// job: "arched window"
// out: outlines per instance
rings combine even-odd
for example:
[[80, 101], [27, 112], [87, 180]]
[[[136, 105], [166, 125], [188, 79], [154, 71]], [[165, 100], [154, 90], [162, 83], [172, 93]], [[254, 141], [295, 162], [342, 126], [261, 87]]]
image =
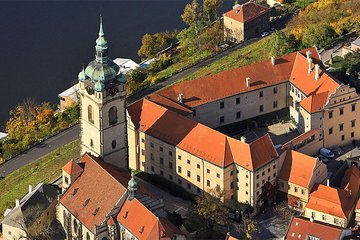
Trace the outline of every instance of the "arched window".
[[86, 240], [90, 240], [90, 235], [87, 231], [86, 236]]
[[113, 125], [113, 124], [117, 123], [117, 108], [114, 106], [110, 108], [109, 113], [109, 125]]
[[112, 149], [115, 149], [116, 147], [116, 140], [113, 140], [112, 143]]
[[89, 105], [88, 108], [88, 121], [92, 123], [94, 123], [93, 114], [93, 110], [91, 105]]
[[93, 141], [94, 140], [90, 139], [90, 147], [93, 147], [94, 145]]

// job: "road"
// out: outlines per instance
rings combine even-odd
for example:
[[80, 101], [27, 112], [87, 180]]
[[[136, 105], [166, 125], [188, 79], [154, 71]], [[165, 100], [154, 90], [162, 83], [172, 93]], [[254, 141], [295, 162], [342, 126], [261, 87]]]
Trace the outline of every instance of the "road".
[[79, 136], [80, 128], [78, 124], [52, 137], [38, 145], [32, 148], [26, 152], [16, 157], [15, 157], [1, 165], [0, 166], [0, 175], [5, 176], [16, 170], [21, 167], [34, 161], [56, 149], [63, 145], [68, 143], [80, 137]]

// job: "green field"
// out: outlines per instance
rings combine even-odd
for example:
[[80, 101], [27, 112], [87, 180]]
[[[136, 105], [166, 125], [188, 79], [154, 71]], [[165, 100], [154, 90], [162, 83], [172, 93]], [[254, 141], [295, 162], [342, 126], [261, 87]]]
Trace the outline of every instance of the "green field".
[[80, 142], [78, 139], [63, 146], [44, 156], [38, 160], [27, 165], [15, 171], [0, 181], [0, 210], [1, 218], [6, 208], [14, 207], [16, 198], [19, 199], [27, 193], [29, 185], [36, 186], [39, 182], [50, 183], [61, 175], [61, 168], [71, 159], [75, 159], [79, 157], [80, 147]]
[[226, 70], [238, 68], [242, 66], [250, 64], [264, 60], [270, 58], [270, 47], [268, 43], [271, 36], [262, 39], [247, 46], [237, 50], [222, 58], [204, 67], [199, 69], [193, 73], [179, 80], [178, 82], [189, 80], [210, 75], [221, 72]]

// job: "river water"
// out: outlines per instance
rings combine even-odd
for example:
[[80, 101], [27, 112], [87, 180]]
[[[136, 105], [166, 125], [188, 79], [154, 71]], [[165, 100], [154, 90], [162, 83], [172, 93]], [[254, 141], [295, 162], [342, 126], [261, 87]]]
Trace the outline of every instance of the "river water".
[[[0, 1], [0, 122], [0, 132], [9, 116], [9, 111], [26, 98], [34, 98], [37, 102], [48, 101], [58, 103], [57, 95], [75, 83], [78, 72], [94, 58], [94, 48], [99, 26], [99, 14], [102, 13], [103, 17], [105, 35], [109, 44], [109, 54], [112, 59], [117, 57], [130, 58], [139, 63], [137, 52], [140, 46], [142, 34], [175, 29], [180, 29], [184, 27], [180, 17], [184, 7], [191, 0], [123, 0], [119, 1]], [[231, 8], [233, 1], [226, 0], [223, 7], [225, 11]]]

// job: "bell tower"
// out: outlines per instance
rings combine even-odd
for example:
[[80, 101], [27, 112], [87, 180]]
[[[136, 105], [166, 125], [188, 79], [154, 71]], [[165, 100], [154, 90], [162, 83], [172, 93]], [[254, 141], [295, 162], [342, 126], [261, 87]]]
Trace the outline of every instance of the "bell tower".
[[128, 168], [128, 152], [126, 126], [126, 113], [125, 109], [126, 85], [126, 80], [123, 74], [119, 72], [119, 66], [109, 59], [107, 42], [104, 36], [102, 18], [100, 15], [100, 25], [99, 36], [96, 40], [95, 51], [95, 60], [89, 63], [87, 67], [78, 74], [80, 99], [81, 155], [87, 152], [97, 156], [102, 157], [104, 161], [122, 168]]

